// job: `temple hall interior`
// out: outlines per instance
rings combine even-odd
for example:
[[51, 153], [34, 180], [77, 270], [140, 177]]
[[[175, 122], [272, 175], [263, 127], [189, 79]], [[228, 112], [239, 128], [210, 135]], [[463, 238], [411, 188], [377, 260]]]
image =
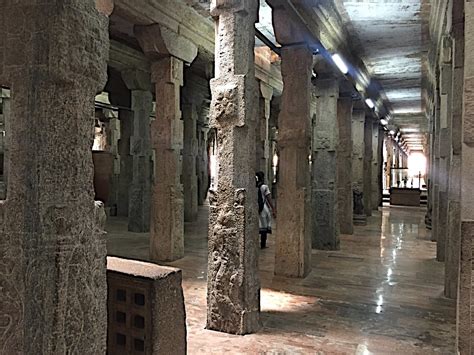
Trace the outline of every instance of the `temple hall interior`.
[[473, 262], [474, 230], [474, 0], [0, 0], [0, 354], [158, 355], [203, 354], [474, 354], [474, 283]]

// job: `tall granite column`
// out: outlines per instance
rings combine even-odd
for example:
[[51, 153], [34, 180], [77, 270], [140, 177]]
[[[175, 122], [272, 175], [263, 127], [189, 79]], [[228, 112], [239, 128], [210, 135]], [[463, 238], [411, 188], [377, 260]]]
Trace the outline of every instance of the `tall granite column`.
[[[471, 354], [473, 350], [473, 341], [474, 337], [473, 326], [473, 318], [474, 300], [472, 279], [473, 261], [474, 223], [474, 174], [474, 62], [471, 54], [474, 50], [474, 7], [474, 3], [470, 1], [456, 3], [453, 9], [453, 29], [457, 32], [456, 37], [463, 35], [460, 45], [465, 47], [463, 53], [464, 67], [463, 110], [462, 114], [461, 175], [461, 221], [460, 264], [457, 306], [457, 334], [456, 338], [457, 350], [461, 354]], [[459, 66], [456, 58], [455, 67], [455, 73]], [[454, 109], [453, 114], [458, 112]], [[458, 50], [457, 55], [461, 55]]]
[[379, 122], [374, 121], [372, 128], [372, 163], [371, 172], [372, 176], [371, 181], [371, 185], [372, 189], [371, 194], [371, 210], [378, 210], [378, 208], [382, 203], [382, 182], [383, 148], [383, 144], [384, 134]]
[[304, 31], [295, 23], [288, 19], [287, 11], [278, 1], [270, 0], [269, 3], [272, 8], [273, 23], [277, 41], [283, 45], [281, 56], [281, 71], [283, 79], [283, 89], [278, 120], [279, 178], [277, 195], [278, 211], [275, 258], [275, 274], [290, 277], [305, 277], [311, 270], [311, 189], [309, 158], [311, 151], [311, 115], [310, 107], [312, 86], [311, 81], [313, 65], [313, 54], [310, 48], [303, 44], [305, 40]]
[[463, 110], [464, 52], [464, 28], [463, 19], [459, 7], [452, 12], [453, 19], [452, 36], [453, 43], [452, 62], [452, 94], [450, 138], [451, 149], [448, 194], [448, 223], [446, 243], [445, 274], [445, 296], [449, 298], [456, 299], [457, 296], [460, 254], [461, 230], [461, 176], [462, 142], [463, 124], [462, 120]]
[[197, 105], [192, 103], [183, 103], [182, 106], [184, 130], [183, 147], [183, 183], [184, 205], [184, 221], [193, 221], [197, 219], [198, 205], [198, 184], [196, 168], [196, 162], [198, 145], [197, 136], [197, 122], [198, 118]]
[[270, 144], [270, 117], [271, 101], [273, 94], [273, 88], [264, 82], [260, 82], [260, 102], [259, 106], [260, 110], [259, 115], [259, 119], [257, 123], [257, 144], [256, 148], [257, 152], [257, 170], [265, 172], [265, 179], [269, 186], [271, 186], [271, 173], [269, 168], [271, 167]]
[[433, 197], [432, 220], [432, 225], [431, 240], [436, 242], [438, 237], [439, 215], [439, 192], [440, 170], [440, 152], [439, 148], [440, 132], [440, 107], [439, 90], [435, 90], [434, 120], [434, 124], [433, 161], [433, 170], [432, 174], [433, 184]]
[[203, 205], [205, 201], [207, 194], [210, 182], [209, 152], [208, 149], [209, 120], [209, 107], [207, 102], [204, 102], [201, 107], [198, 123], [198, 133], [199, 131], [198, 144], [198, 205]]
[[144, 72], [136, 70], [129, 70], [122, 72], [122, 77], [128, 89], [131, 90], [131, 103], [132, 119], [129, 146], [131, 158], [131, 182], [128, 193], [129, 200], [128, 209], [128, 230], [134, 232], [141, 233], [150, 231], [150, 207], [151, 177], [151, 154], [150, 131], [150, 117], [152, 110], [152, 99], [150, 75]]
[[258, 236], [257, 219], [257, 207], [255, 181], [255, 134], [257, 110], [257, 88], [255, 79], [254, 56], [254, 47], [255, 39], [254, 26], [257, 19], [258, 3], [254, 1], [231, 0], [223, 2], [211, 2], [211, 13], [216, 19], [216, 76], [211, 82], [212, 101], [211, 108], [211, 126], [216, 129], [218, 150], [218, 173], [216, 190], [211, 191], [208, 244], [207, 329], [237, 334], [245, 334], [254, 332], [260, 327], [260, 284], [258, 274], [257, 240]]
[[311, 201], [313, 214], [312, 239], [312, 247], [316, 249], [331, 250], [339, 250], [338, 205], [338, 158], [339, 136], [338, 108], [339, 84], [336, 78], [316, 80], [316, 114], [312, 129], [313, 133], [312, 156], [312, 192]]
[[[365, 134], [365, 110], [354, 108], [352, 115], [352, 177], [353, 191], [357, 191], [364, 195], [364, 178]], [[367, 216], [364, 206], [364, 200], [360, 201], [360, 205], [354, 201], [354, 212], [353, 219], [355, 225], [365, 225]]]
[[190, 63], [196, 58], [197, 48], [192, 42], [168, 28], [158, 24], [146, 26], [136, 26], [134, 32], [145, 55], [152, 61], [151, 70], [151, 81], [155, 85], [156, 107], [156, 118], [151, 125], [151, 144], [155, 159], [155, 165], [153, 171], [151, 204], [150, 233], [150, 258], [154, 261], [171, 261], [184, 257], [184, 210], [183, 187], [181, 182], [182, 166], [181, 152], [183, 147], [183, 123], [181, 119], [180, 98], [180, 91], [183, 84], [183, 68], [184, 62]]
[[102, 205], [94, 202], [92, 152], [95, 94], [104, 87], [106, 80], [106, 63], [109, 48], [107, 15], [98, 11], [93, 0], [86, 0], [79, 2], [69, 2], [67, 7], [54, 1], [28, 2], [3, 2], [0, 14], [0, 84], [12, 88], [11, 109], [11, 133], [9, 165], [9, 188], [7, 200], [0, 204], [0, 329], [0, 354], [104, 354], [106, 350], [106, 336], [107, 322], [106, 248], [103, 227], [105, 212]]
[[341, 234], [353, 234], [353, 204], [352, 181], [352, 113], [353, 105], [351, 97], [339, 97], [337, 107], [337, 115], [339, 139], [337, 157], [337, 175], [338, 189], [337, 193], [338, 205], [338, 214], [339, 230]]
[[373, 127], [372, 118], [366, 115], [364, 125], [364, 149], [363, 168], [364, 166], [363, 175], [363, 181], [364, 203], [364, 207], [366, 216], [372, 216], [372, 186], [373, 182], [372, 171], [373, 147]]
[[117, 216], [128, 217], [129, 211], [129, 188], [132, 181], [133, 171], [133, 159], [130, 153], [130, 140], [132, 135], [133, 111], [121, 108], [118, 115], [120, 122], [120, 138], [118, 144], [118, 150], [120, 158], [120, 170], [118, 192], [118, 197]]
[[446, 63], [441, 66], [440, 82], [440, 128], [439, 151], [440, 153], [439, 174], [438, 178], [439, 182], [439, 197], [438, 201], [439, 205], [437, 232], [437, 261], [445, 262], [446, 238], [448, 231], [448, 197], [449, 173], [451, 150], [451, 116], [452, 76], [452, 63]]

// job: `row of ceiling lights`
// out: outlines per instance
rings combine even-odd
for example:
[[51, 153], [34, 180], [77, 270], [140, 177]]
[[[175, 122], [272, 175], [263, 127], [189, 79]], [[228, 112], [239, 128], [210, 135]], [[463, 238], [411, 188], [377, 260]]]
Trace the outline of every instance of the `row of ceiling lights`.
[[[409, 151], [408, 146], [401, 135], [400, 131], [395, 132], [394, 130], [390, 130], [389, 135], [395, 140], [398, 145], [404, 152], [406, 155]], [[341, 72], [342, 74], [347, 75], [349, 72], [349, 68], [345, 62], [339, 54], [336, 53], [332, 55], [332, 59], [334, 63]], [[374, 102], [371, 97], [366, 97], [364, 101], [367, 106], [371, 109], [377, 112], [377, 108]], [[392, 116], [388, 115], [387, 116], [380, 118], [380, 123], [383, 127], [385, 131], [389, 131], [388, 130], [387, 126]], [[365, 96], [364, 93], [359, 91], [361, 95]]]

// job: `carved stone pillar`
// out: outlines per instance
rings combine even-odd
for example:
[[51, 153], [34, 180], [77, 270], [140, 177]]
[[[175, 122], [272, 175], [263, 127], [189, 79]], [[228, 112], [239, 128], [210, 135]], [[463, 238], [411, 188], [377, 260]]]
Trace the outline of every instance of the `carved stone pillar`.
[[449, 173], [451, 153], [451, 123], [452, 91], [452, 64], [448, 64], [443, 64], [441, 68], [440, 103], [440, 128], [439, 151], [440, 155], [438, 180], [439, 182], [439, 195], [438, 200], [439, 206], [437, 232], [437, 261], [445, 262], [446, 243], [446, 239], [448, 231], [448, 199]]
[[258, 228], [257, 193], [255, 185], [255, 136], [257, 109], [257, 92], [254, 63], [254, 26], [257, 19], [258, 2], [252, 0], [213, 1], [211, 5], [211, 14], [216, 18], [216, 77], [211, 80], [212, 101], [211, 106], [211, 127], [216, 130], [217, 140], [218, 175], [215, 190], [210, 192], [210, 206], [208, 246], [207, 329], [236, 334], [245, 334], [254, 332], [260, 327], [260, 284], [258, 274], [258, 263], [257, 248]]
[[150, 258], [154, 261], [171, 261], [184, 257], [184, 234], [183, 187], [181, 183], [182, 163], [181, 151], [183, 147], [183, 123], [181, 119], [180, 100], [180, 90], [183, 85], [183, 62], [191, 63], [197, 55], [197, 48], [192, 42], [164, 26], [156, 24], [155, 25], [135, 27], [135, 34], [145, 55], [152, 61], [151, 70], [151, 79], [155, 86], [156, 104], [156, 118], [151, 125], [151, 143], [155, 158], [155, 164], [152, 185], [150, 235]]
[[119, 113], [118, 115], [120, 122], [120, 138], [118, 144], [118, 150], [120, 158], [120, 171], [118, 189], [118, 197], [117, 216], [128, 217], [129, 211], [129, 188], [131, 184], [133, 176], [133, 159], [130, 153], [130, 141], [132, 134], [133, 112], [126, 109], [119, 109]]
[[11, 133], [8, 198], [0, 206], [0, 328], [0, 354], [104, 354], [106, 350], [107, 315], [106, 250], [103, 228], [105, 213], [102, 205], [94, 203], [92, 151], [95, 95], [104, 87], [106, 79], [106, 63], [109, 47], [107, 14], [97, 12], [94, 0], [86, 0], [79, 2], [70, 2], [65, 6], [54, 1], [28, 2], [3, 2], [0, 17], [0, 84], [11, 87]]
[[10, 90], [0, 89], [2, 104], [2, 110], [3, 128], [5, 133], [3, 137], [2, 147], [3, 151], [3, 185], [0, 192], [1, 194], [0, 199], [6, 199], [8, 187], [9, 156], [9, 150], [11, 133], [10, 122], [11, 122], [10, 115]]
[[313, 123], [312, 172], [312, 192], [311, 201], [313, 214], [312, 239], [312, 247], [317, 249], [330, 250], [339, 250], [338, 209], [338, 170], [337, 166], [338, 162], [339, 131], [338, 122], [338, 110], [339, 84], [336, 78], [327, 79], [317, 79], [315, 84], [316, 92], [316, 115]]
[[353, 105], [351, 97], [340, 97], [338, 101], [337, 110], [337, 116], [339, 136], [337, 168], [337, 173], [338, 189], [337, 193], [338, 203], [338, 216], [339, 230], [341, 234], [353, 234], [353, 204], [352, 181], [352, 113]]
[[128, 230], [134, 232], [141, 233], [150, 231], [150, 212], [151, 172], [151, 154], [150, 131], [150, 117], [152, 110], [152, 100], [150, 74], [136, 70], [129, 70], [122, 72], [122, 77], [128, 89], [131, 90], [131, 110], [132, 120], [130, 126], [129, 149], [131, 168], [131, 181], [128, 193], [129, 202], [128, 207]]
[[373, 127], [372, 118], [366, 115], [364, 125], [364, 140], [363, 177], [363, 193], [364, 208], [366, 216], [372, 216], [372, 184], [373, 180], [372, 176], [373, 142]]
[[305, 277], [311, 269], [311, 245], [310, 188], [310, 174], [308, 158], [310, 151], [310, 95], [312, 63], [312, 52], [305, 46], [293, 46], [282, 49], [282, 72], [284, 87], [281, 99], [281, 109], [279, 117], [279, 132], [278, 136], [279, 162], [278, 210], [275, 263], [275, 274], [294, 277]]
[[289, 19], [286, 10], [279, 1], [269, 0], [272, 12], [275, 34], [278, 42], [284, 46], [281, 53], [281, 70], [284, 84], [278, 119], [278, 142], [279, 156], [278, 189], [277, 193], [278, 209], [275, 261], [275, 274], [290, 277], [305, 277], [311, 270], [311, 227], [312, 223], [311, 208], [311, 181], [309, 161], [311, 150], [311, 94], [312, 86], [311, 81], [313, 65], [313, 54], [310, 48], [305, 45], [305, 31], [296, 23]]
[[372, 172], [371, 186], [372, 190], [371, 199], [371, 206], [372, 210], [378, 210], [378, 208], [382, 203], [382, 171], [383, 157], [382, 153], [383, 145], [384, 133], [378, 121], [374, 121], [372, 131]]
[[[456, 43], [460, 45], [462, 52], [456, 52], [455, 71], [460, 67], [459, 59], [464, 62], [463, 75], [463, 94], [462, 129], [458, 133], [462, 132], [461, 145], [452, 149], [457, 153], [458, 148], [462, 148], [460, 170], [461, 174], [460, 185], [461, 196], [460, 211], [461, 226], [459, 276], [457, 307], [457, 334], [456, 338], [457, 350], [461, 354], [472, 354], [473, 348], [473, 317], [474, 301], [472, 275], [473, 269], [474, 218], [474, 86], [474, 63], [472, 55], [474, 48], [474, 3], [470, 1], [464, 1], [464, 7], [462, 2], [457, 2], [453, 8], [453, 28], [455, 32]], [[458, 112], [458, 107], [453, 111], [453, 115]], [[459, 77], [455, 73], [455, 78]]]
[[354, 109], [352, 115], [352, 144], [353, 149], [352, 156], [352, 179], [354, 195], [354, 203], [353, 220], [355, 225], [365, 225], [367, 217], [365, 211], [363, 198], [364, 192], [364, 167], [365, 145], [364, 134], [365, 114], [365, 110], [361, 109]]

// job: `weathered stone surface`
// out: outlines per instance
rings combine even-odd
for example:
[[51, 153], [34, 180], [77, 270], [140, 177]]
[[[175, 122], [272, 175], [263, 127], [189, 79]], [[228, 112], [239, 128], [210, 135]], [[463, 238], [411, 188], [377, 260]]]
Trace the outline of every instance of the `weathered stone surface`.
[[337, 170], [338, 174], [337, 178], [338, 184], [338, 214], [339, 230], [341, 234], [353, 234], [353, 207], [352, 184], [352, 109], [353, 107], [351, 98], [340, 98], [338, 101], [338, 115], [337, 113], [339, 136], [338, 155]]
[[[155, 264], [138, 261], [112, 257], [107, 257], [107, 280], [109, 295], [108, 305], [109, 309], [109, 347], [112, 343], [114, 353], [125, 352], [126, 348], [128, 353], [133, 351], [133, 336], [140, 334], [140, 328], [127, 328], [124, 335], [128, 338], [123, 350], [114, 346], [116, 341], [115, 324], [116, 310], [124, 313], [126, 318], [140, 316], [144, 319], [144, 333], [151, 336], [144, 338], [145, 348], [151, 354], [186, 354], [186, 316], [182, 286], [182, 275], [181, 270], [169, 267], [159, 266]], [[137, 294], [143, 296], [143, 308], [127, 300], [136, 296]], [[125, 293], [125, 306], [115, 299], [118, 289]]]
[[363, 177], [364, 209], [367, 216], [372, 216], [372, 182], [373, 184], [372, 171], [373, 147], [372, 148], [373, 131], [372, 133], [373, 126], [372, 119], [366, 115], [364, 125], [364, 147], [363, 170]]
[[260, 284], [258, 274], [257, 240], [258, 236], [257, 222], [258, 218], [255, 183], [255, 134], [257, 110], [257, 90], [254, 71], [254, 25], [257, 19], [257, 2], [245, 0], [239, 1], [212, 2], [211, 14], [219, 19], [216, 23], [216, 78], [211, 81], [212, 102], [211, 107], [211, 126], [216, 130], [218, 151], [218, 175], [215, 190], [210, 192], [210, 206], [208, 248], [207, 329], [216, 330], [236, 334], [245, 334], [255, 332], [260, 326]]
[[311, 246], [310, 179], [309, 163], [308, 158], [310, 151], [310, 84], [313, 59], [311, 51], [305, 45], [299, 46], [285, 47], [282, 51], [282, 71], [284, 86], [281, 102], [281, 110], [279, 116], [279, 134], [278, 138], [279, 154], [279, 164], [278, 211], [276, 245], [275, 262], [275, 274], [293, 277], [305, 277], [311, 269]]
[[[354, 109], [352, 115], [352, 186], [353, 190], [362, 193], [362, 198], [364, 198], [364, 168], [365, 146], [365, 132], [364, 128], [365, 124], [365, 111]], [[364, 200], [361, 200], [361, 206], [363, 207], [363, 214], [357, 212], [362, 212], [354, 210], [354, 222], [361, 223], [365, 223], [366, 214], [364, 205]], [[355, 200], [354, 201], [354, 207], [356, 207]]]
[[130, 136], [122, 139], [129, 139], [128, 145], [130, 149], [128, 153], [131, 157], [131, 180], [128, 193], [129, 200], [128, 209], [128, 230], [139, 233], [148, 232], [150, 228], [150, 214], [151, 166], [150, 119], [152, 108], [151, 82], [149, 73], [137, 70], [128, 70], [121, 73], [122, 77], [126, 85], [131, 92], [131, 105], [132, 117]]
[[172, 56], [188, 63], [192, 63], [196, 57], [198, 52], [197, 46], [189, 40], [166, 26], [159, 24], [153, 24], [146, 26], [135, 26], [134, 31], [142, 49], [147, 57], [153, 60], [158, 60], [165, 57]]
[[197, 105], [192, 103], [182, 104], [184, 130], [183, 151], [183, 183], [184, 205], [184, 221], [193, 221], [197, 219], [198, 205], [198, 182], [196, 168], [196, 162], [198, 151], [198, 141], [196, 136], [198, 115], [197, 109]]
[[339, 249], [338, 202], [339, 187], [338, 182], [338, 161], [339, 135], [338, 110], [339, 84], [335, 78], [323, 80], [317, 80], [315, 85], [316, 89], [316, 115], [313, 123], [312, 166], [312, 209], [313, 213], [312, 240], [312, 247], [318, 249], [335, 250]]
[[127, 217], [129, 212], [129, 189], [133, 176], [133, 158], [130, 154], [130, 138], [132, 134], [133, 112], [125, 109], [119, 109], [120, 131], [120, 138], [118, 142], [118, 151], [120, 158], [120, 172], [118, 186], [118, 197], [117, 214], [118, 216]]
[[154, 179], [152, 185], [152, 192], [150, 238], [150, 257], [156, 261], [166, 261], [179, 259], [184, 256], [184, 209], [183, 187], [181, 183], [181, 173], [182, 169], [181, 152], [183, 144], [183, 123], [181, 119], [180, 100], [180, 89], [183, 84], [183, 62], [173, 57], [168, 57], [155, 62], [152, 66], [152, 80], [155, 84], [156, 102], [156, 117], [151, 126], [151, 136], [152, 148], [155, 153]]
[[380, 126], [378, 122], [374, 121], [373, 124], [372, 134], [373, 132], [372, 141], [372, 177], [371, 184], [372, 188], [371, 195], [371, 206], [372, 210], [377, 210], [382, 203], [382, 174], [383, 156], [382, 151], [383, 147], [384, 133]]
[[93, 199], [93, 170], [91, 149], [95, 94], [103, 88], [106, 78], [106, 61], [109, 47], [107, 17], [96, 11], [94, 0], [86, 0], [62, 6], [54, 1], [28, 2], [1, 2], [0, 28], [3, 35], [0, 46], [0, 83], [8, 85], [12, 89], [11, 116], [11, 143], [10, 174], [8, 198], [0, 207], [0, 354], [103, 354], [106, 350], [106, 317], [105, 242], [99, 217], [104, 218], [103, 206], [95, 206]]
[[456, 339], [457, 349], [460, 354], [471, 354], [472, 348], [472, 341], [474, 338], [473, 329], [472, 308], [472, 265], [472, 252], [474, 236], [474, 221], [462, 221], [461, 226], [460, 258], [459, 271], [459, 281], [457, 306]]

